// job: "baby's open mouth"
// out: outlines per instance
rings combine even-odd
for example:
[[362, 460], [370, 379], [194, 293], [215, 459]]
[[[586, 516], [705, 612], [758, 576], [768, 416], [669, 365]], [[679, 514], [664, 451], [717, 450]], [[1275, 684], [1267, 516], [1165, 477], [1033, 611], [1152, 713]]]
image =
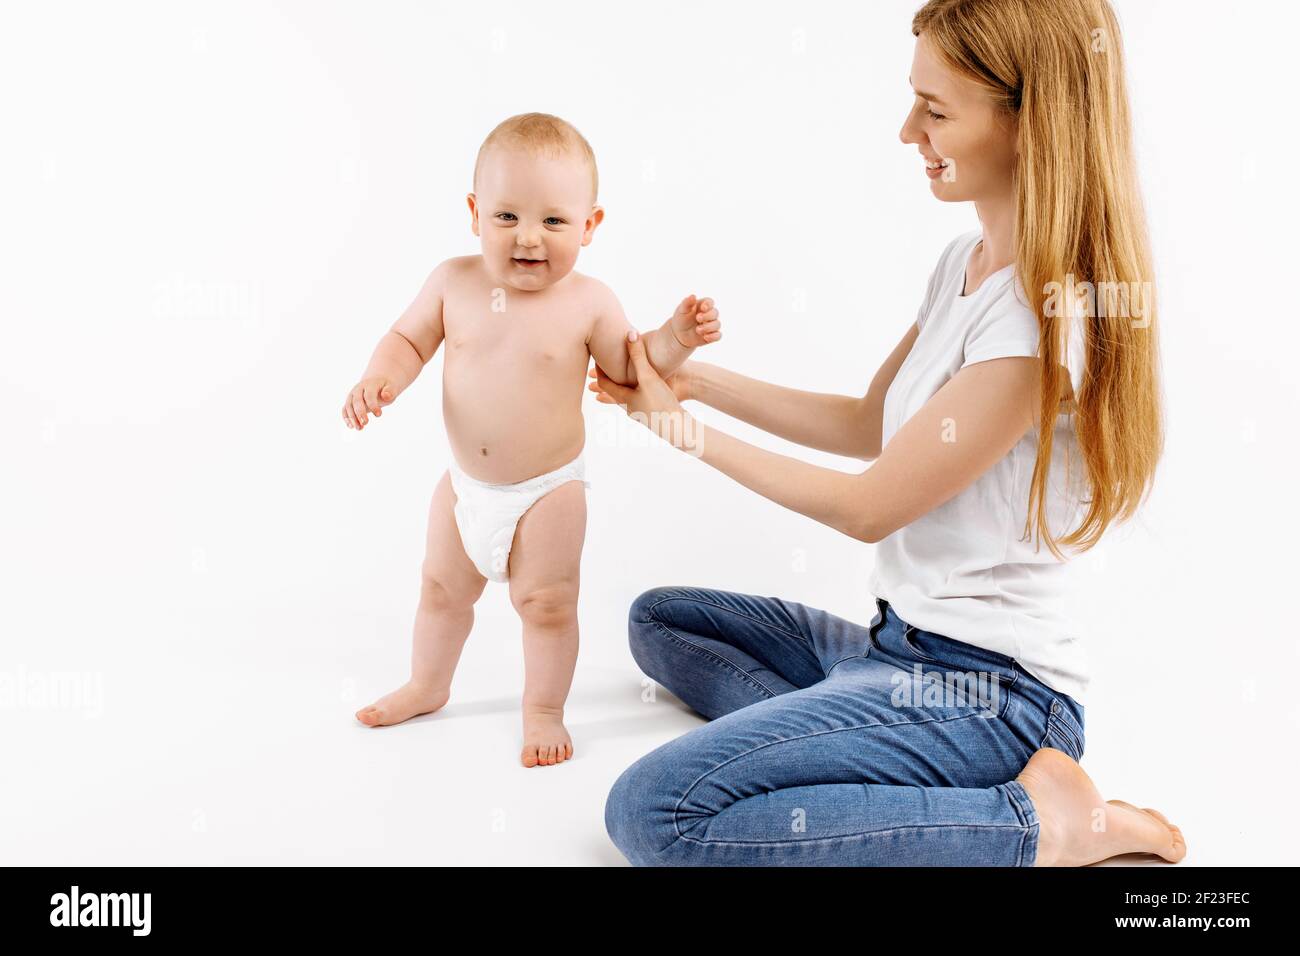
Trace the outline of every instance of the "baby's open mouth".
[[531, 259], [515, 257], [512, 261], [518, 265], [525, 267], [531, 267], [538, 266], [545, 264], [546, 260], [536, 259]]

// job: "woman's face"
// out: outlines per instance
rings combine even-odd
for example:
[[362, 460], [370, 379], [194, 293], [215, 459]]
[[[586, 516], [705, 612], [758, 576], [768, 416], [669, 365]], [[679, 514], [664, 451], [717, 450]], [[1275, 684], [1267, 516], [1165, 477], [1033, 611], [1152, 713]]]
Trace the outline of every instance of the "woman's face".
[[977, 201], [1008, 198], [1011, 193], [1015, 166], [1016, 119], [999, 113], [979, 85], [952, 72], [935, 56], [924, 32], [917, 39], [910, 79], [916, 99], [899, 136], [904, 144], [916, 144], [922, 157], [932, 168], [921, 167], [921, 172], [929, 177], [933, 195], [945, 202]]

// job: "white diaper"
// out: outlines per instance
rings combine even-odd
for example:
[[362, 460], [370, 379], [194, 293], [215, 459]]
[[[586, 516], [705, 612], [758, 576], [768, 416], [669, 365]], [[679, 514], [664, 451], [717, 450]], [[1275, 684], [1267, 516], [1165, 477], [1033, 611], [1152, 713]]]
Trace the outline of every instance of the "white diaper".
[[508, 563], [517, 524], [526, 511], [539, 499], [562, 484], [572, 480], [582, 480], [585, 488], [591, 487], [584, 479], [584, 455], [580, 453], [573, 461], [551, 472], [515, 483], [486, 483], [466, 475], [453, 460], [449, 468], [451, 483], [457, 497], [454, 514], [465, 552], [482, 575], [493, 581], [504, 582], [508, 580]]

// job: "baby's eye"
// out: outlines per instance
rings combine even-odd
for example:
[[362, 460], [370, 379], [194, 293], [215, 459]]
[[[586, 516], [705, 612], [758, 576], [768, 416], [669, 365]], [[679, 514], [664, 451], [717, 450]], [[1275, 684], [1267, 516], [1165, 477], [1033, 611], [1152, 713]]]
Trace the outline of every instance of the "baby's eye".
[[514, 221], [516, 217], [515, 217], [513, 213], [506, 212], [502, 212], [497, 214], [496, 218], [501, 219], [507, 221]]
[[932, 119], [940, 120], [947, 118], [943, 115], [935, 113], [933, 110], [927, 110], [928, 114]]
[[565, 220], [558, 217], [549, 217], [544, 221], [548, 224], [553, 225], [557, 225], [564, 224]]

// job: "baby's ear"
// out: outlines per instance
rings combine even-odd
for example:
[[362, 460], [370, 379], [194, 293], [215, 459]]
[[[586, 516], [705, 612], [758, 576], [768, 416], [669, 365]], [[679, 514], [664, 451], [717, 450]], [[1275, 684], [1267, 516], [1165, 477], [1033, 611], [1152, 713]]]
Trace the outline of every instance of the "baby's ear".
[[585, 223], [583, 239], [581, 244], [585, 246], [590, 243], [596, 228], [603, 220], [604, 216], [604, 208], [596, 204], [593, 208]]
[[478, 237], [479, 231], [478, 214], [475, 194], [472, 192], [467, 195], [467, 202], [471, 212], [472, 220], [471, 225], [473, 234]]

